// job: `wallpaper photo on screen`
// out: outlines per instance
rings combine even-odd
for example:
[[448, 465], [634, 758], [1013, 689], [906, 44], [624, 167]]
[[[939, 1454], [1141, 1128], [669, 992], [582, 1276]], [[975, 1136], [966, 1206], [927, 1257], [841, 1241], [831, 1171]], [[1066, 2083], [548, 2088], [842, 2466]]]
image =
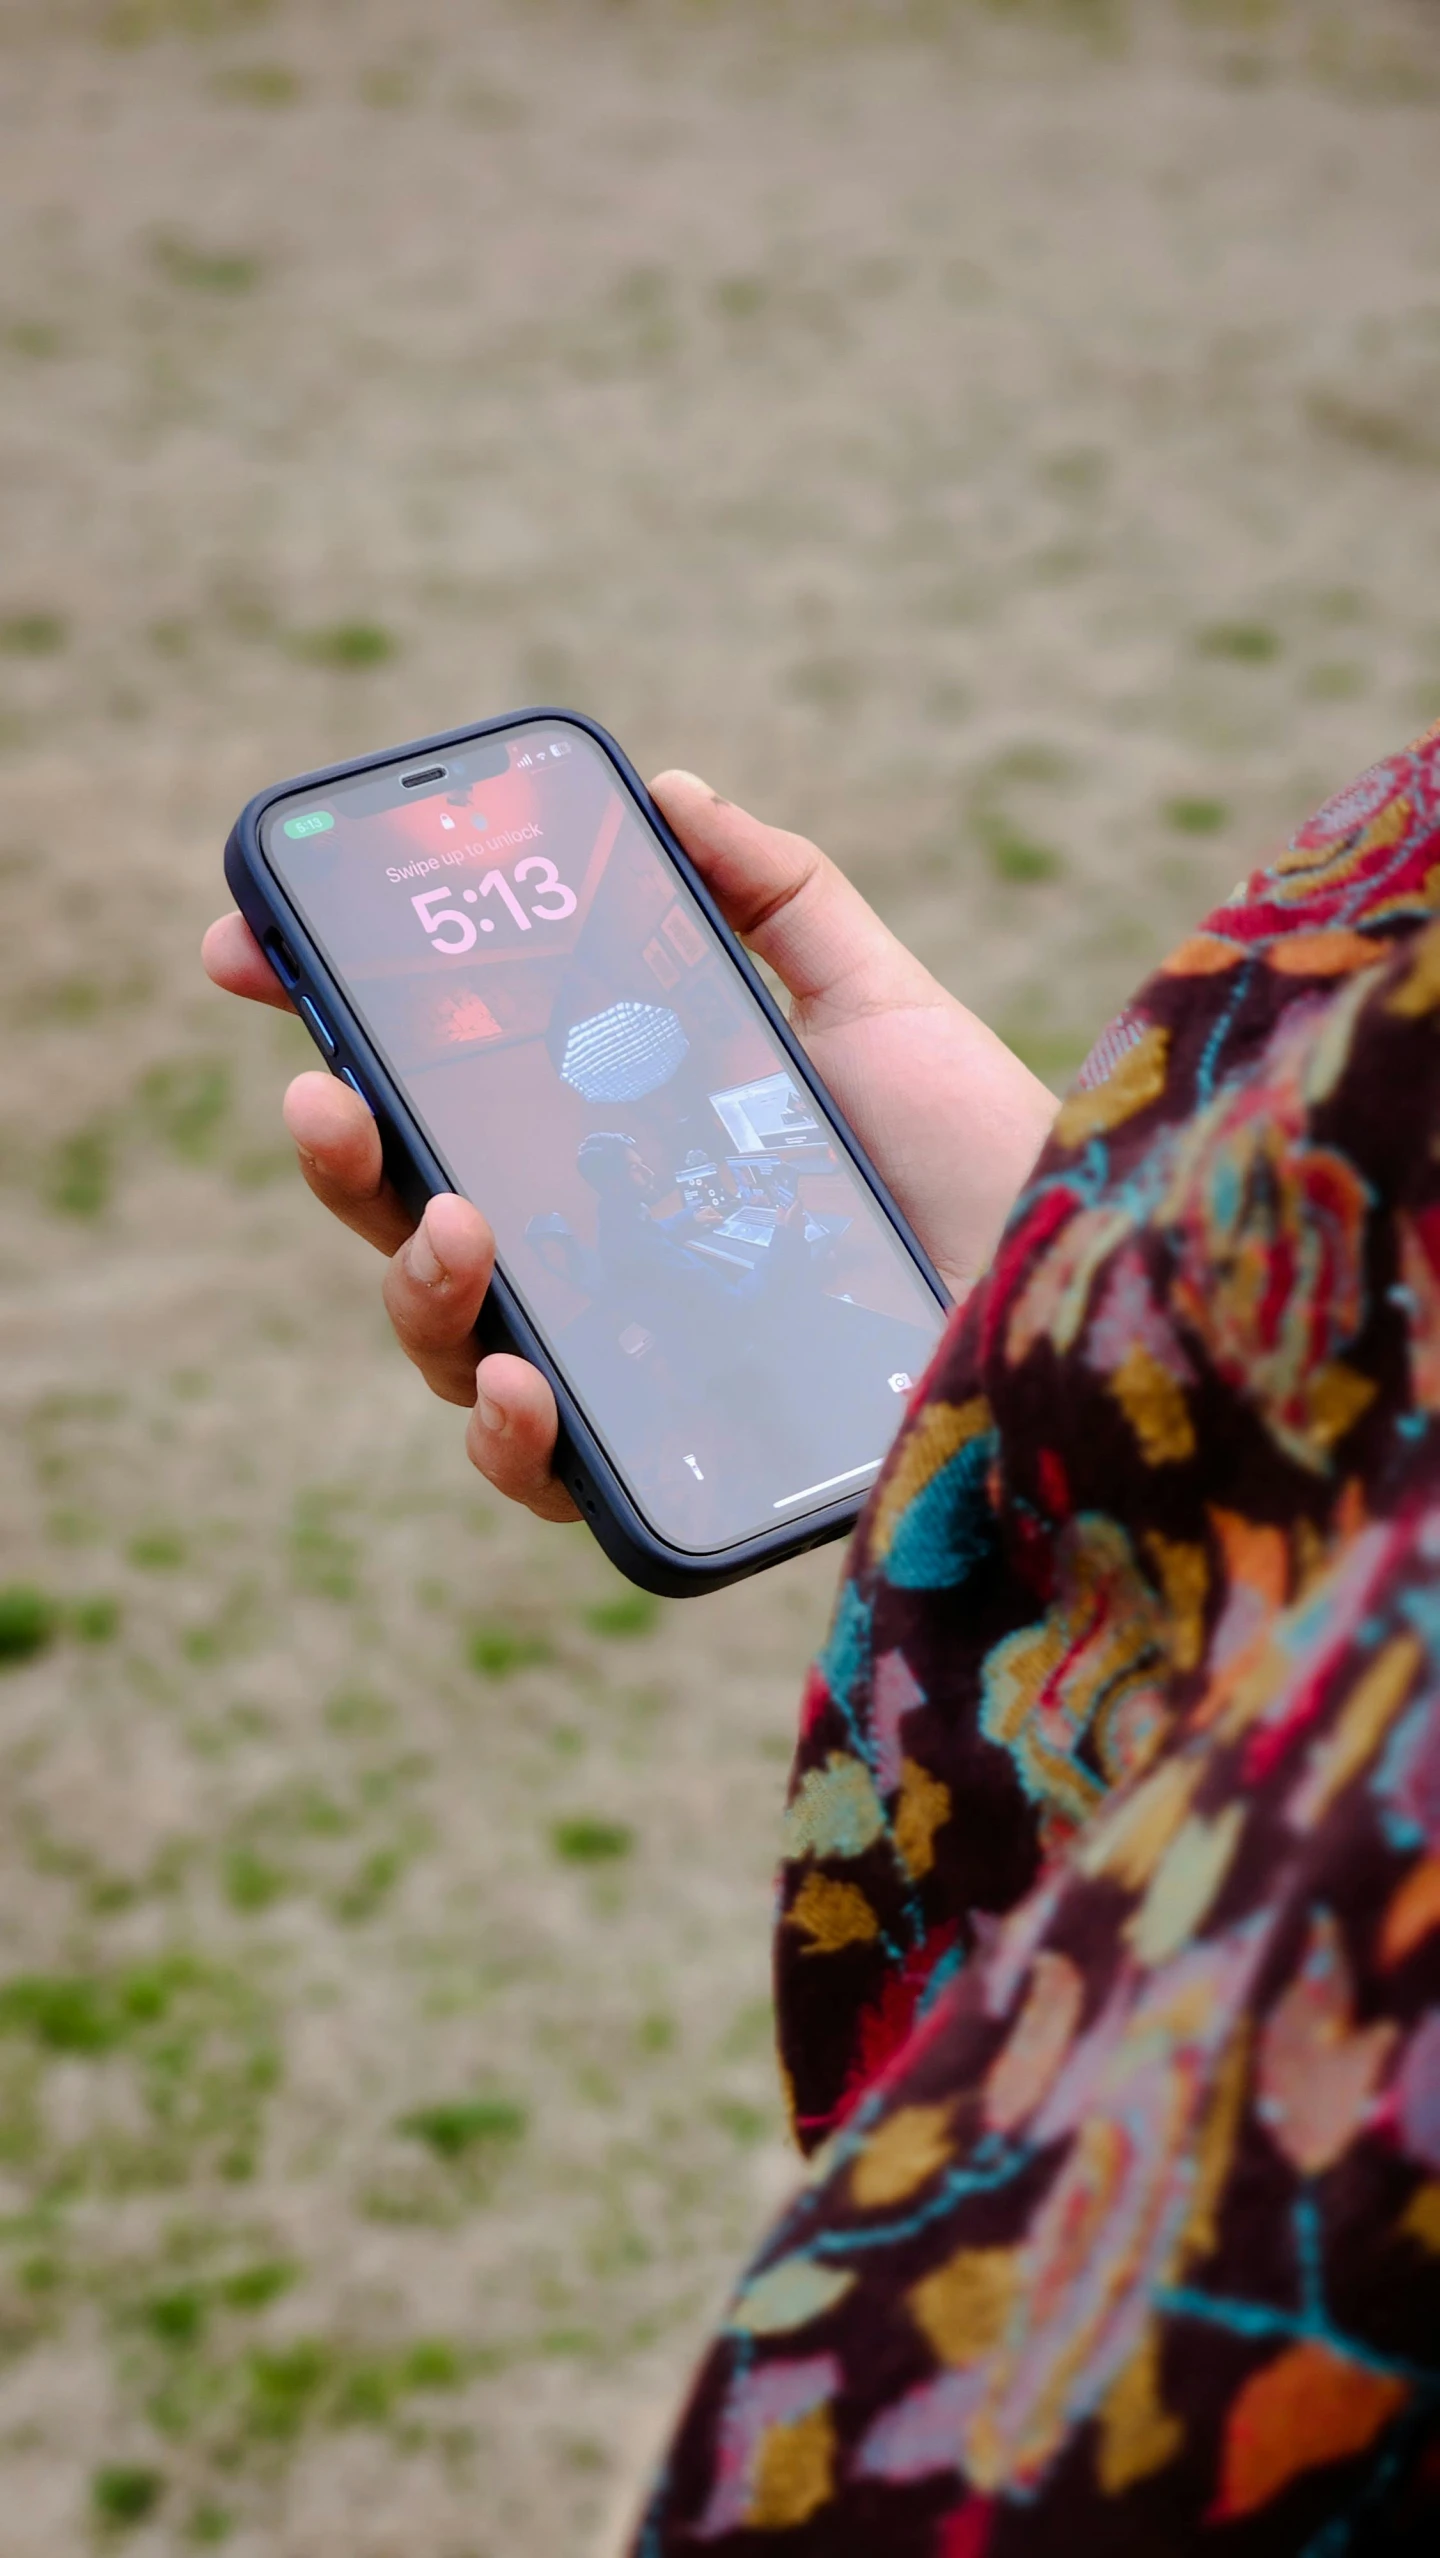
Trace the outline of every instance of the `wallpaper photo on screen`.
[[930, 1288], [841, 1150], [755, 1000], [600, 746], [584, 730], [552, 717], [468, 742], [419, 768], [399, 764], [277, 803], [264, 821], [263, 847], [454, 1185], [490, 1218], [505, 1273], [653, 1531], [687, 1552], [715, 1553], [862, 1491], [873, 1478], [944, 1319]]

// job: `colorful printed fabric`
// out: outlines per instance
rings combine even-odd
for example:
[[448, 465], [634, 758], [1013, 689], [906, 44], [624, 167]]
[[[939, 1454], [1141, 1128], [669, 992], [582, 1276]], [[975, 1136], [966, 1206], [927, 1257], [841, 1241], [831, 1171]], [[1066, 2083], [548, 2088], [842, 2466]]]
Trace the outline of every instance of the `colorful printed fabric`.
[[770, 2551], [817, 2558], [1048, 2558], [1440, 2549], [1440, 920], [1440, 730], [1348, 790], [1171, 957], [1091, 1052], [983, 1282], [954, 1321], [867, 1508], [808, 1695], [786, 1819], [777, 1962], [783, 2055], [812, 2178], [760, 2250], [701, 2374], [637, 2543], [641, 2558]]

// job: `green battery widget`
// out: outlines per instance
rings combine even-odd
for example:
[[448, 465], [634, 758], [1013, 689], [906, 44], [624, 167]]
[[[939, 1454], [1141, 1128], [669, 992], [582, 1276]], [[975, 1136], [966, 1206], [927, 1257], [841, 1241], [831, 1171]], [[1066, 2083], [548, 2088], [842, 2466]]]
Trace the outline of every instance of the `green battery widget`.
[[297, 839], [319, 834], [332, 829], [336, 821], [330, 812], [323, 810], [313, 810], [284, 821], [283, 832], [289, 837]]

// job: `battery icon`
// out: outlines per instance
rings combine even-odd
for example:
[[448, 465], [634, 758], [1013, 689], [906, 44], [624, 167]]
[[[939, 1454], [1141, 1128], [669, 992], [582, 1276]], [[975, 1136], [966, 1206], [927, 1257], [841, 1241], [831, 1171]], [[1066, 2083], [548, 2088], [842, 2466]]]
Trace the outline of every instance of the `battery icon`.
[[568, 755], [572, 751], [570, 743], [566, 741], [552, 741], [549, 749], [551, 756], [557, 758]]
[[316, 809], [284, 821], [283, 832], [292, 839], [299, 839], [320, 834], [333, 828], [335, 823], [334, 816], [326, 810]]

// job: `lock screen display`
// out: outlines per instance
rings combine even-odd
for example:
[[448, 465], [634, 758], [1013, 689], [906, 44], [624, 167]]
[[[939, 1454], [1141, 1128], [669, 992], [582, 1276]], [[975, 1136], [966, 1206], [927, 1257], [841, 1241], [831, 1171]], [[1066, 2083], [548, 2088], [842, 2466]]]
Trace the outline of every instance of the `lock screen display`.
[[934, 1296], [842, 1151], [718, 939], [601, 748], [582, 730], [549, 718], [277, 803], [264, 819], [263, 848], [451, 1180], [491, 1221], [503, 1271], [652, 1530], [693, 1553], [718, 1552], [864, 1490], [873, 1479], [945, 1318]]

